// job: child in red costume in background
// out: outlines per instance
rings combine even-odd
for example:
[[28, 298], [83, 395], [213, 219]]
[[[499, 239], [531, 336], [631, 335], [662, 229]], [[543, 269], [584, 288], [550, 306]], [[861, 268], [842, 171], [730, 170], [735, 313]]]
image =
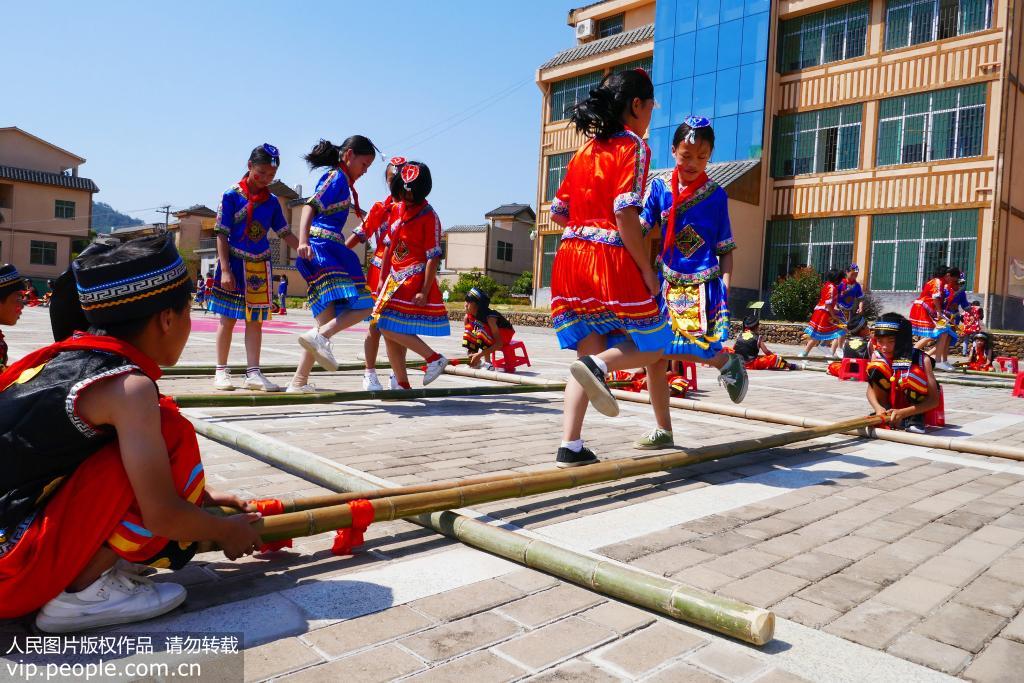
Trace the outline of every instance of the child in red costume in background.
[[798, 366], [771, 352], [758, 333], [759, 323], [759, 316], [755, 313], [751, 313], [743, 321], [744, 328], [734, 344], [733, 351], [744, 363], [746, 370], [798, 370]]
[[[850, 320], [848, 324], [846, 340], [843, 347], [842, 359], [857, 359], [868, 360], [871, 355], [870, 333], [868, 328], [866, 319], [862, 316], [856, 316]], [[829, 364], [827, 370], [829, 374], [838, 377], [842, 366], [841, 360]]]

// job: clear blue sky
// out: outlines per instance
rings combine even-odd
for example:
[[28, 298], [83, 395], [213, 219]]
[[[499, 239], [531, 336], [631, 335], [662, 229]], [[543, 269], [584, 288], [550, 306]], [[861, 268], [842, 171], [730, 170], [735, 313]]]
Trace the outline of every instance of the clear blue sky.
[[[307, 195], [319, 175], [309, 172], [301, 158], [322, 135], [337, 143], [354, 132], [370, 136], [387, 155], [400, 154], [427, 162], [433, 171], [434, 190], [430, 198], [445, 225], [482, 222], [483, 213], [505, 202], [535, 203], [541, 96], [533, 81], [538, 65], [574, 42], [566, 12], [585, 0], [422, 0], [287, 2], [10, 2], [3, 8], [3, 56], [15, 64], [4, 72], [0, 126], [14, 125], [88, 159], [79, 171], [102, 188], [94, 198], [124, 212], [168, 203], [177, 208], [199, 203], [215, 207], [223, 190], [242, 176], [250, 149], [266, 140], [282, 149], [278, 178], [290, 185], [302, 184]], [[357, 185], [365, 207], [385, 194], [379, 161]], [[463, 123], [441, 130], [516, 86], [522, 86]], [[163, 217], [150, 211], [132, 214], [150, 223]]]

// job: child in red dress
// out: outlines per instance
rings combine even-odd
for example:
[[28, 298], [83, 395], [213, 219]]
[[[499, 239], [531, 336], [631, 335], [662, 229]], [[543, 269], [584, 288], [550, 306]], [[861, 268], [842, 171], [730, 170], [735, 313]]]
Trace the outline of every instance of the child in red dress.
[[649, 150], [642, 137], [648, 129], [655, 104], [653, 83], [642, 69], [612, 73], [584, 100], [573, 108], [570, 118], [578, 132], [590, 139], [574, 154], [551, 207], [552, 221], [565, 228], [552, 270], [552, 319], [561, 347], [576, 350], [579, 359], [570, 365], [571, 377], [565, 390], [562, 444], [557, 451], [557, 466], [565, 467], [589, 464], [598, 461], [594, 453], [584, 447], [581, 432], [589, 400], [604, 415], [615, 416], [619, 406], [604, 382], [607, 371], [650, 366], [662, 357], [673, 336], [666, 317], [657, 300], [661, 286], [645, 247], [639, 215], [649, 166]]
[[432, 188], [430, 169], [423, 162], [409, 161], [401, 166], [391, 183], [392, 194], [401, 200], [401, 210], [390, 231], [391, 243], [386, 252], [381, 270], [382, 280], [378, 290], [372, 317], [385, 339], [389, 360], [399, 388], [409, 388], [406, 370], [406, 350], [412, 350], [427, 361], [423, 384], [428, 385], [441, 375], [449, 361], [421, 339], [420, 335], [449, 336], [450, 328], [447, 313], [436, 280], [441, 254], [441, 225], [438, 217], [426, 200]]
[[[827, 275], [820, 291], [819, 301], [809, 322], [804, 331], [809, 338], [803, 351], [800, 352], [799, 357], [807, 357], [813, 347], [824, 341], [831, 341], [842, 337], [844, 333], [845, 323], [836, 310], [838, 300], [840, 284], [845, 275], [841, 270], [830, 270]], [[829, 350], [828, 355], [832, 356], [833, 352]]]

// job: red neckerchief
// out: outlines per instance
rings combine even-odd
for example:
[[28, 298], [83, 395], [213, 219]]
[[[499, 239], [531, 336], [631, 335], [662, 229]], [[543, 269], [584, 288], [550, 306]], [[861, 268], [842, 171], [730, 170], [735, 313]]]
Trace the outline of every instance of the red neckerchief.
[[662, 249], [662, 260], [664, 261], [670, 247], [674, 245], [675, 227], [675, 221], [678, 207], [693, 196], [708, 180], [707, 172], [702, 172], [699, 176], [682, 188], [680, 186], [678, 166], [673, 169], [671, 180], [672, 188], [672, 202], [666, 234]]
[[109, 336], [99, 336], [76, 332], [72, 337], [37, 350], [10, 366], [0, 375], [0, 391], [4, 390], [16, 381], [24, 371], [46, 363], [61, 352], [73, 350], [94, 350], [110, 352], [121, 356], [129, 360], [154, 382], [163, 374], [159, 365], [130, 343]]
[[361, 219], [364, 214], [360, 207], [358, 193], [354, 186], [354, 184], [351, 180], [351, 176], [347, 166], [344, 162], [339, 162], [339, 169], [344, 175], [352, 197], [352, 205], [356, 212], [357, 217]]
[[265, 187], [257, 193], [253, 194], [250, 189], [248, 183], [248, 173], [238, 182], [243, 196], [247, 199], [246, 212], [246, 228], [245, 232], [248, 237], [249, 228], [252, 222], [254, 210], [255, 206], [270, 198], [269, 188]]

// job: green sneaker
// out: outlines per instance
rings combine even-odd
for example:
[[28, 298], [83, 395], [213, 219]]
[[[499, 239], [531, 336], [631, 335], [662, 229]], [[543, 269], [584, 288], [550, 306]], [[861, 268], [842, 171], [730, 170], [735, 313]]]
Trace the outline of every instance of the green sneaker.
[[724, 385], [732, 401], [737, 404], [742, 402], [747, 392], [748, 384], [748, 379], [745, 367], [741, 359], [733, 353], [729, 359], [720, 371], [719, 384]]
[[634, 448], [638, 450], [654, 450], [670, 448], [674, 447], [674, 442], [672, 432], [664, 430], [660, 428], [655, 428], [652, 432], [634, 443]]

